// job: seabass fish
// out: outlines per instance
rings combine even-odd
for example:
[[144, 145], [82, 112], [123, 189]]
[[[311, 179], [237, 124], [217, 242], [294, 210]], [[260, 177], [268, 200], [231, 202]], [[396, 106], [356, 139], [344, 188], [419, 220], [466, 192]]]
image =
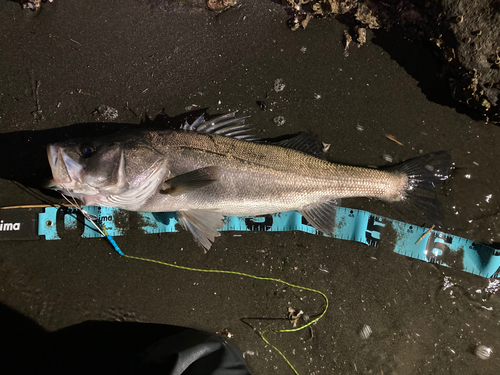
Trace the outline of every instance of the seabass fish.
[[248, 134], [249, 129], [242, 118], [235, 118], [234, 112], [208, 121], [202, 117], [176, 130], [132, 130], [96, 139], [71, 141], [47, 145], [47, 154], [54, 178], [45, 186], [78, 199], [87, 205], [110, 206], [132, 211], [164, 212], [176, 211], [183, 226], [191, 231], [195, 238], [205, 249], [209, 249], [223, 223], [223, 216], [238, 216], [261, 215], [297, 209], [319, 231], [329, 234], [333, 233], [335, 221], [335, 206], [342, 197], [370, 197], [392, 202], [412, 200], [424, 210], [431, 212], [436, 202], [425, 193], [439, 185], [448, 178], [451, 164], [449, 155], [444, 152], [425, 155], [386, 169], [363, 168], [337, 164], [325, 161], [313, 136], [306, 133], [278, 143], [265, 143]]

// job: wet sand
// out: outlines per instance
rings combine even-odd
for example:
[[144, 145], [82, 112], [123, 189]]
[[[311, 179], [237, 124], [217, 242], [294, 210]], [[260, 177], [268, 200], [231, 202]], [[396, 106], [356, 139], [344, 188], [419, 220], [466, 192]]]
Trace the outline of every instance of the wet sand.
[[[321, 142], [332, 143], [326, 157], [332, 161], [356, 165], [389, 165], [388, 156], [396, 163], [425, 153], [446, 149], [458, 167], [442, 193], [446, 232], [484, 243], [500, 243], [498, 176], [500, 128], [474, 120], [450, 105], [449, 93], [436, 77], [437, 65], [425, 47], [391, 34], [369, 32], [367, 45], [344, 52], [342, 40], [346, 27], [334, 19], [312, 20], [306, 30], [291, 32], [286, 25], [287, 10], [271, 1], [242, 1], [242, 5], [217, 15], [196, 7], [182, 7], [166, 1], [111, 1], [91, 5], [86, 2], [54, 0], [35, 13], [9, 2], [1, 4], [0, 21], [4, 28], [0, 42], [0, 130], [3, 135], [0, 189], [0, 206], [40, 204], [40, 198], [19, 185], [19, 181], [54, 202], [60, 199], [36, 188], [49, 171], [41, 140], [61, 140], [68, 134], [89, 134], [105, 122], [138, 124], [147, 115], [153, 117], [163, 108], [170, 117], [204, 107], [212, 114], [238, 110], [240, 115], [249, 115], [259, 137], [274, 137], [306, 131], [314, 133]], [[188, 232], [160, 235], [137, 234], [116, 238], [124, 253], [197, 268], [231, 270], [280, 279], [325, 292], [331, 305], [325, 317], [309, 331], [268, 335], [269, 340], [282, 350], [300, 374], [415, 374], [497, 374], [500, 369], [498, 340], [500, 303], [497, 295], [486, 292], [489, 280], [393, 254], [390, 242], [377, 248], [303, 233], [244, 233], [239, 238], [225, 232], [205, 255]], [[187, 326], [213, 332], [229, 331], [234, 336], [229, 339], [243, 351], [253, 374], [291, 374], [290, 368], [242, 319], [258, 329], [292, 327], [285, 318], [289, 306], [313, 316], [324, 308], [322, 296], [268, 282], [229, 275], [201, 274], [119, 257], [104, 239], [73, 239], [58, 241], [8, 241], [0, 243], [0, 297], [4, 329], [11, 332], [12, 348], [20, 347], [40, 330], [24, 319], [10, 319], [14, 310], [50, 333], [88, 320], [155, 323]], [[397, 207], [371, 199], [343, 200], [342, 205], [417, 224], [420, 219], [403, 215]], [[473, 352], [479, 343], [494, 349], [490, 359], [481, 361]], [[118, 110], [118, 118], [109, 120], [95, 109], [103, 105]], [[364, 324], [371, 327], [373, 334], [365, 340], [358, 335]], [[283, 91], [273, 91], [277, 78], [285, 85]], [[385, 134], [392, 134], [403, 146], [387, 139]], [[265, 101], [267, 110], [263, 112], [256, 101]], [[285, 121], [280, 126], [274, 120], [281, 115]]]

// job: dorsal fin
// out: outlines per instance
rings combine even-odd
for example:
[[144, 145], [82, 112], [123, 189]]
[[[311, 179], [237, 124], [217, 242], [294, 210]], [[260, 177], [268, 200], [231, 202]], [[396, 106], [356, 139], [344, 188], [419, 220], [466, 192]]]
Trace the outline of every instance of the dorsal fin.
[[248, 134], [252, 129], [245, 121], [249, 116], [239, 118], [235, 118], [236, 112], [230, 112], [230, 113], [216, 117], [216, 118], [206, 121], [203, 115], [199, 116], [191, 125], [186, 121], [181, 129], [189, 131], [196, 131], [206, 133], [219, 135], [247, 141], [257, 141], [260, 139], [252, 134]]
[[317, 141], [315, 137], [310, 133], [302, 133], [292, 138], [281, 141], [276, 144], [280, 146], [300, 151], [307, 154], [314, 156], [318, 158], [324, 159], [323, 152], [319, 149]]

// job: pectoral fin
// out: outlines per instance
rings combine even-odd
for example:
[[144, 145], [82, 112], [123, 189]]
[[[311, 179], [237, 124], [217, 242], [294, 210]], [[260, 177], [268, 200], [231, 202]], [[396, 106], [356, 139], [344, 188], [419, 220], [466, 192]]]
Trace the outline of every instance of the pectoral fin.
[[305, 207], [299, 211], [309, 223], [313, 226], [318, 230], [328, 235], [332, 235], [335, 229], [336, 207], [340, 202], [340, 200], [333, 200], [318, 204], [313, 204]]
[[207, 186], [212, 184], [218, 180], [219, 170], [218, 166], [210, 166], [182, 174], [174, 177], [164, 182], [160, 187], [160, 193], [175, 196], [181, 195]]
[[215, 237], [221, 236], [217, 229], [223, 228], [224, 224], [223, 219], [225, 218], [220, 214], [215, 212], [202, 210], [189, 210], [187, 211], [179, 211], [178, 216], [179, 222], [192, 233], [196, 240], [205, 250], [209, 250]]

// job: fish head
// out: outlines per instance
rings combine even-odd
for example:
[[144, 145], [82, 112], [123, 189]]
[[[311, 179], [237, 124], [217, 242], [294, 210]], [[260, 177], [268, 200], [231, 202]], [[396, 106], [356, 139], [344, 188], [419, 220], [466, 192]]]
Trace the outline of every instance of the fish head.
[[152, 195], [164, 178], [166, 171], [166, 163], [163, 156], [146, 142], [134, 137], [125, 137], [118, 135], [114, 137], [105, 137], [94, 140], [74, 140], [47, 145], [47, 155], [53, 178], [44, 185], [47, 188], [59, 191], [63, 194], [73, 197], [89, 205], [102, 205], [128, 208], [137, 206]]

